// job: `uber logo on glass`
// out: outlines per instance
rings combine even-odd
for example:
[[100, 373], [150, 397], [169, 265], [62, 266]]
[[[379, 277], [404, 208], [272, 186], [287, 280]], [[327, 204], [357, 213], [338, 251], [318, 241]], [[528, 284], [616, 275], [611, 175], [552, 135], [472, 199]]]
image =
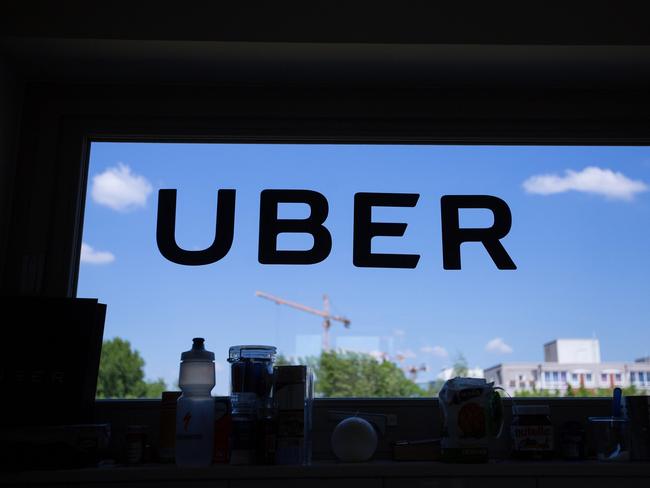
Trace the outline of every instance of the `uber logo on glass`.
[[[260, 193], [260, 206], [258, 260], [261, 264], [306, 265], [322, 262], [329, 256], [332, 246], [332, 236], [326, 225], [329, 209], [328, 201], [323, 194], [310, 190], [266, 189]], [[500, 241], [509, 233], [512, 221], [510, 209], [505, 201], [495, 196], [485, 195], [445, 195], [440, 198], [443, 269], [448, 270], [461, 270], [461, 256], [460, 247], [463, 242], [481, 243], [498, 269], [503, 270], [513, 270], [517, 267]], [[165, 258], [177, 264], [195, 266], [212, 264], [226, 256], [232, 245], [235, 226], [235, 209], [236, 189], [218, 189], [215, 236], [213, 242], [208, 248], [201, 250], [186, 250], [179, 247], [175, 238], [177, 189], [161, 189], [159, 193], [156, 237], [159, 250]], [[381, 236], [402, 237], [409, 224], [401, 222], [372, 222], [371, 215], [373, 207], [415, 207], [421, 195], [414, 193], [364, 193], [354, 194], [353, 265], [359, 267], [382, 268], [415, 268], [421, 256], [416, 254], [371, 253], [371, 241], [373, 237]], [[462, 209], [486, 209], [492, 212], [494, 219], [493, 225], [485, 228], [460, 228], [458, 212]], [[314, 243], [310, 250], [277, 250], [277, 238], [280, 233], [303, 233], [312, 235]], [[299, 203], [309, 205], [310, 216], [303, 219], [278, 219], [278, 206], [285, 203]]]

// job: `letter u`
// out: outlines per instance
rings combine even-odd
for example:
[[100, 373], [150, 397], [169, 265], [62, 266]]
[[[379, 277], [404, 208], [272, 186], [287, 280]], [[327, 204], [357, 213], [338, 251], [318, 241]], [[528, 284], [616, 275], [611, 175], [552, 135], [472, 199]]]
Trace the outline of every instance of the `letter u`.
[[213, 243], [205, 250], [191, 251], [181, 249], [176, 242], [175, 236], [176, 216], [176, 203], [177, 189], [160, 189], [159, 193], [156, 238], [159, 251], [168, 260], [181, 265], [197, 266], [211, 264], [220, 260], [228, 253], [232, 245], [234, 232], [235, 206], [236, 191], [232, 189], [218, 190], [215, 237]]

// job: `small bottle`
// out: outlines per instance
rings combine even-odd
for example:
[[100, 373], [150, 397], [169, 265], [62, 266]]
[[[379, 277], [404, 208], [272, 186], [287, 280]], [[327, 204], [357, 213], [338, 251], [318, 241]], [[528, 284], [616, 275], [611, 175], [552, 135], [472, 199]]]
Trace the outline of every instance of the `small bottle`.
[[214, 421], [215, 413], [214, 398], [209, 394], [215, 385], [215, 376], [214, 353], [204, 349], [204, 338], [194, 338], [191, 351], [182, 352], [179, 379], [179, 383], [182, 393], [177, 403], [176, 422], [176, 444], [175, 448], [176, 464], [180, 466], [209, 466], [213, 460], [214, 437]]

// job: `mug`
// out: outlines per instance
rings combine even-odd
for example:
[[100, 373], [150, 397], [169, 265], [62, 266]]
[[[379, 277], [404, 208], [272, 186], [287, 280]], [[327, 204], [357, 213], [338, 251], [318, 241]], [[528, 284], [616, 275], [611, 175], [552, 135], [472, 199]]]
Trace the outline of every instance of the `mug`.
[[482, 462], [488, 460], [488, 446], [491, 438], [498, 438], [503, 430], [503, 406], [501, 398], [493, 383], [487, 383], [484, 379], [472, 378], [453, 378], [445, 383], [439, 394], [440, 406], [444, 416], [443, 432], [441, 442], [442, 459], [450, 461], [473, 462]]

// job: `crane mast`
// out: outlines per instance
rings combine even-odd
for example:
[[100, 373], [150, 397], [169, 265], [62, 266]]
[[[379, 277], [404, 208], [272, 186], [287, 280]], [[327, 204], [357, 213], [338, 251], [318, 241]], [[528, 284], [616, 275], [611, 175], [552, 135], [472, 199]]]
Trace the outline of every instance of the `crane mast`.
[[322, 317], [323, 319], [322, 349], [326, 352], [330, 350], [329, 337], [329, 330], [331, 327], [333, 321], [341, 322], [345, 328], [350, 328], [351, 321], [345, 317], [331, 314], [330, 311], [330, 303], [328, 295], [323, 295], [323, 310], [319, 310], [299, 303], [288, 300], [260, 291], [256, 291], [256, 296], [269, 300], [279, 305], [285, 305], [295, 309]]

